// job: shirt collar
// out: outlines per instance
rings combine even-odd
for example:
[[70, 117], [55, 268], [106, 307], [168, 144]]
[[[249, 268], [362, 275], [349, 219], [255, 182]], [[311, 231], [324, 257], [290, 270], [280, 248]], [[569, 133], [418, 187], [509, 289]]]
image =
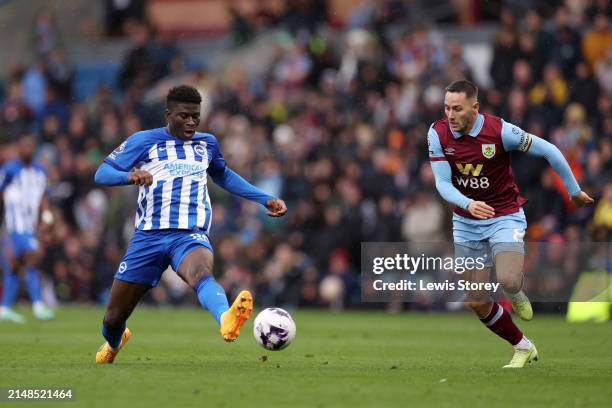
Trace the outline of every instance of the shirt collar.
[[[480, 132], [484, 123], [484, 116], [478, 112], [476, 120], [472, 128], [468, 133], [468, 135], [472, 137], [476, 137]], [[453, 133], [453, 138], [456, 139], [461, 138], [462, 134], [451, 129], [452, 135]]]

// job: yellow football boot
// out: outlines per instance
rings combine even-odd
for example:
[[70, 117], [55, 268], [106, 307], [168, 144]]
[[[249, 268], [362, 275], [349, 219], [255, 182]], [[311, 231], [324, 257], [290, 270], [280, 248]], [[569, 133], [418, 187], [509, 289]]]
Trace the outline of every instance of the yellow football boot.
[[107, 342], [100, 346], [100, 347], [96, 354], [96, 364], [112, 364], [120, 350], [122, 349], [131, 337], [131, 332], [126, 326], [126, 328], [122, 336], [121, 342], [118, 348], [113, 350]]
[[528, 298], [523, 291], [519, 291], [516, 295], [513, 296], [512, 301], [512, 306], [513, 310], [521, 319], [525, 321], [529, 321], [533, 319], [533, 312], [531, 304]]
[[503, 368], [522, 368], [528, 363], [538, 360], [538, 353], [536, 347], [532, 343], [532, 347], [528, 349], [516, 349], [512, 359], [507, 365], [503, 366]]
[[233, 342], [238, 338], [241, 328], [251, 315], [253, 310], [253, 299], [252, 294], [248, 291], [245, 290], [240, 292], [230, 308], [221, 317], [221, 324], [220, 331], [224, 340], [228, 342]]

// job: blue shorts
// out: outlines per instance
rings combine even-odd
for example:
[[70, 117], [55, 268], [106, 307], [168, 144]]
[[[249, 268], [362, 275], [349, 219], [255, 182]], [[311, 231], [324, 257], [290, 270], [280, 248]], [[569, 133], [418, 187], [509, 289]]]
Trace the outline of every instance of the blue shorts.
[[496, 254], [502, 252], [515, 252], [524, 253], [524, 237], [527, 226], [526, 220], [522, 207], [517, 213], [507, 215], [485, 220], [475, 220], [453, 214], [453, 235], [455, 246], [455, 256], [475, 258], [480, 257], [484, 258], [484, 267], [491, 267]]
[[116, 279], [128, 282], [148, 285], [153, 287], [157, 285], [163, 272], [170, 266], [177, 271], [184, 257], [193, 250], [203, 247], [213, 251], [208, 235], [202, 230], [189, 230], [165, 229], [163, 230], [136, 230], [132, 239], [114, 277]]
[[14, 257], [18, 257], [27, 252], [36, 252], [39, 247], [38, 241], [34, 233], [22, 233], [10, 232], [7, 242], [9, 246], [10, 252]]

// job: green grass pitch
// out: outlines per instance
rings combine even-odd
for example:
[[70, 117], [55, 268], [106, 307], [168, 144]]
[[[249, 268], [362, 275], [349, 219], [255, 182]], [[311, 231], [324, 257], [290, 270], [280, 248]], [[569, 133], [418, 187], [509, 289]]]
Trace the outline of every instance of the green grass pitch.
[[340, 313], [297, 311], [293, 313], [298, 329], [296, 340], [288, 349], [278, 352], [265, 351], [254, 342], [250, 321], [236, 344], [224, 344], [212, 318], [202, 310], [137, 308], [129, 323], [134, 336], [112, 366], [96, 366], [93, 355], [103, 340], [100, 334], [101, 308], [60, 308], [57, 320], [45, 323], [35, 321], [28, 310], [22, 309], [30, 319], [23, 326], [0, 322], [0, 387], [71, 387], [75, 393], [75, 400], [67, 403], [0, 403], [4, 406], [131, 407], [309, 407], [407, 407], [411, 406], [460, 407], [534, 407], [580, 407], [611, 406], [612, 399], [612, 324], [566, 324], [561, 317], [537, 316], [532, 322], [519, 324], [536, 343], [540, 352], [540, 361], [522, 370], [502, 370], [501, 366], [511, 359], [512, 348], [493, 335], [470, 314], [412, 314], [388, 315], [381, 312], [352, 312]]

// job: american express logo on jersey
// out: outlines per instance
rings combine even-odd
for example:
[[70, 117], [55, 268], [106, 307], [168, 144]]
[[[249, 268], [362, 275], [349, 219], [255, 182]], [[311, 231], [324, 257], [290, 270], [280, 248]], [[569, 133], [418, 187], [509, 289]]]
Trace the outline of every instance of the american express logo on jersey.
[[199, 177], [203, 177], [205, 172], [206, 168], [203, 164], [197, 163], [173, 162], [169, 162], [164, 164], [164, 170], [168, 171], [170, 176], [177, 177], [194, 176]]

